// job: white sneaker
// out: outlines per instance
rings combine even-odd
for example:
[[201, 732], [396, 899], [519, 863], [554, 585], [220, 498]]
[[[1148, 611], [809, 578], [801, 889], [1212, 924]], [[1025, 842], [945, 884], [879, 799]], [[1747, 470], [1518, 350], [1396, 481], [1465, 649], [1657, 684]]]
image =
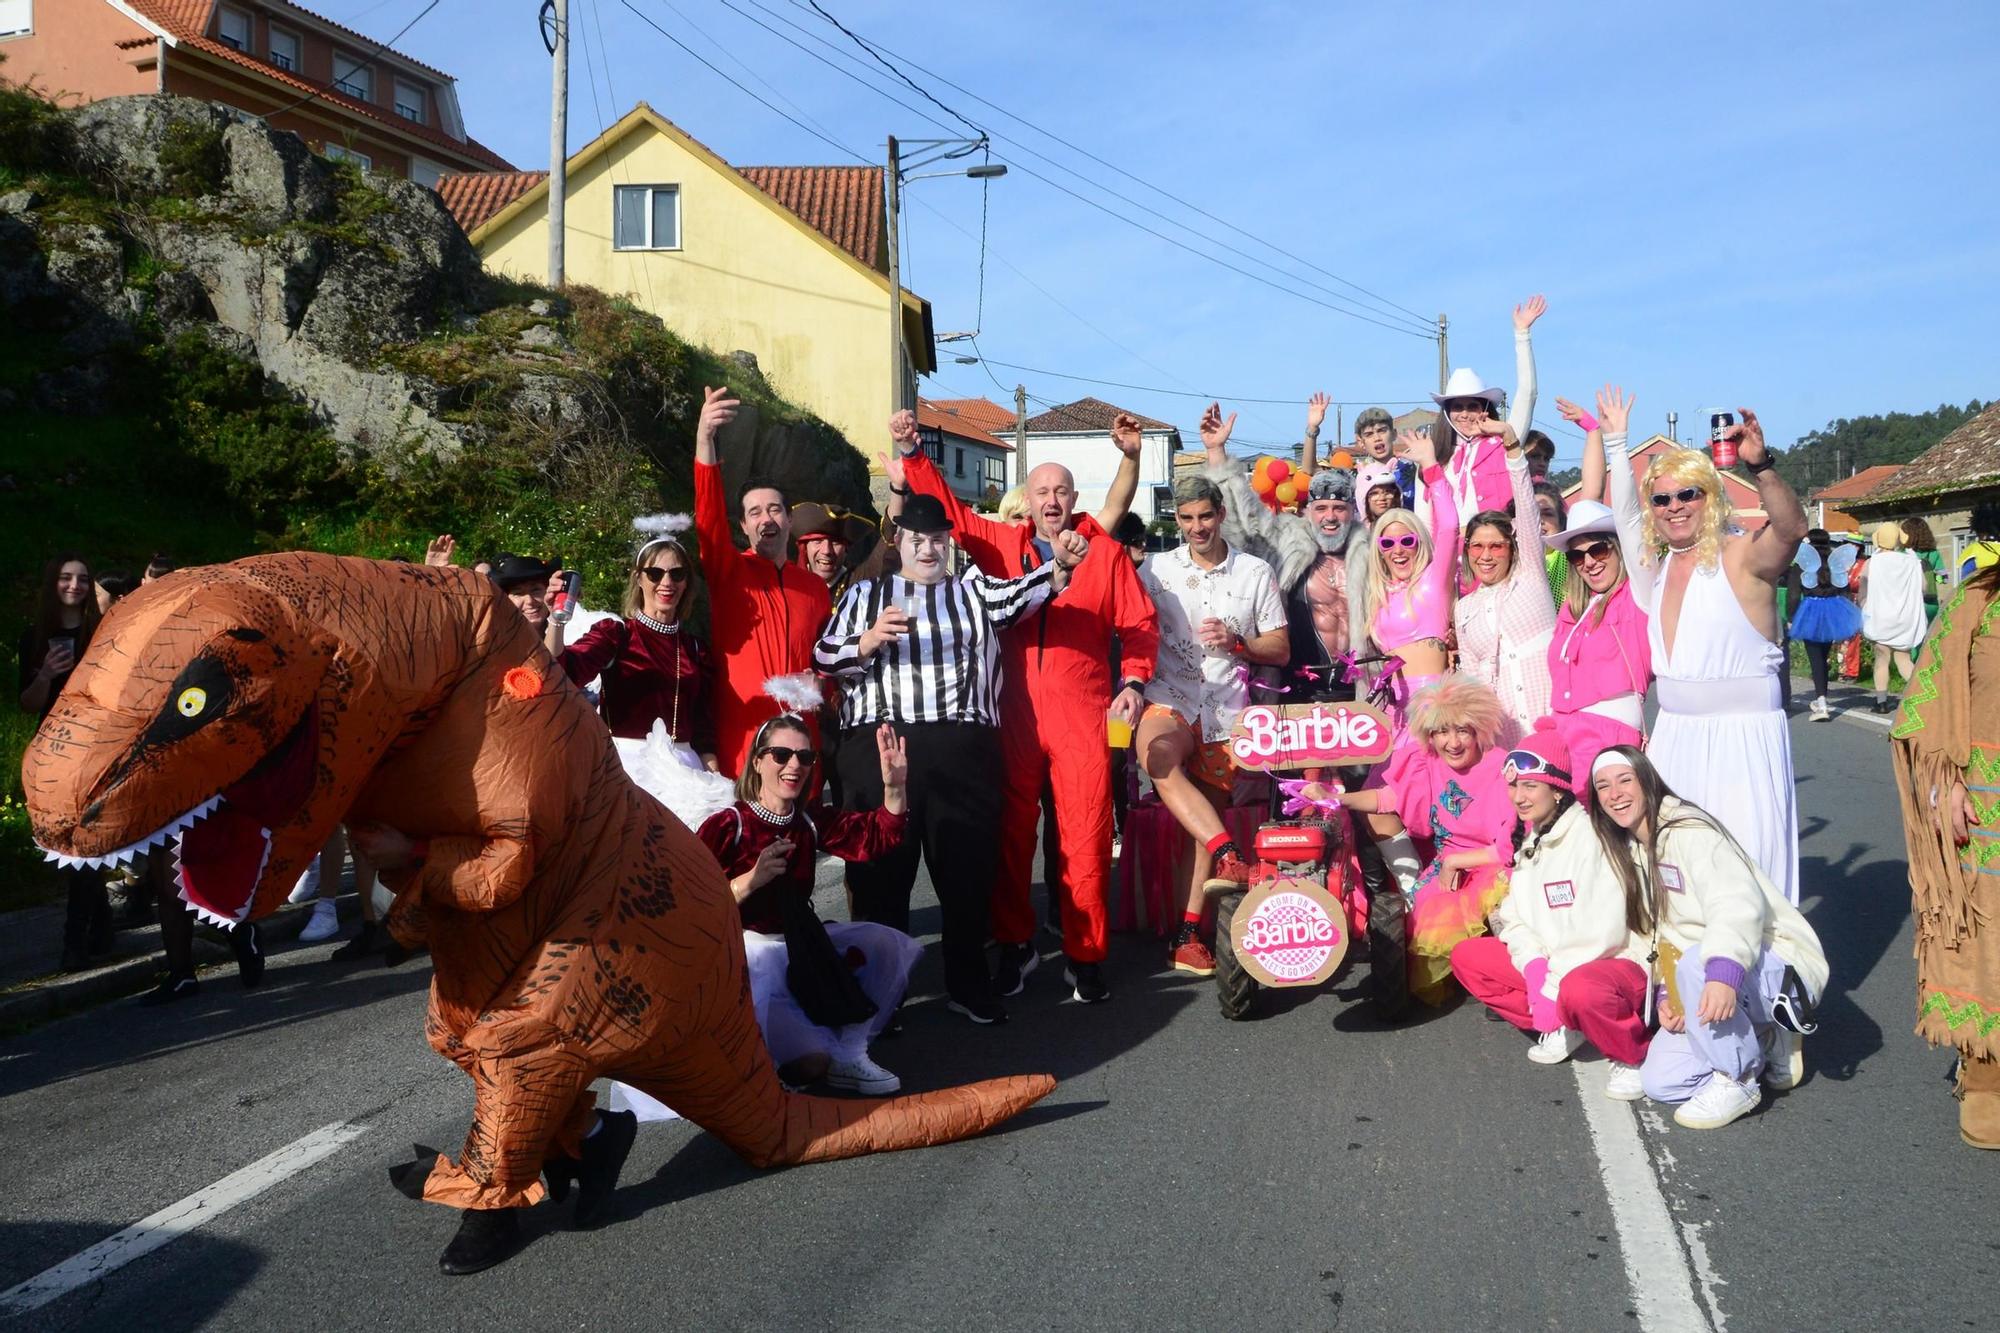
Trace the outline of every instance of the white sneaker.
[[1677, 1124], [1692, 1129], [1716, 1129], [1726, 1125], [1755, 1109], [1761, 1102], [1761, 1090], [1755, 1080], [1740, 1082], [1717, 1070], [1695, 1095], [1677, 1109], [1674, 1118]]
[[1541, 1035], [1528, 1052], [1528, 1058], [1537, 1064], [1552, 1065], [1566, 1061], [1584, 1045], [1586, 1040], [1582, 1034], [1563, 1027]]
[[888, 1095], [900, 1090], [900, 1077], [876, 1064], [866, 1052], [852, 1060], [833, 1058], [822, 1081], [830, 1087], [876, 1096]]
[[340, 929], [335, 901], [323, 899], [316, 903], [308, 921], [297, 937], [301, 943], [315, 943], [329, 939], [338, 934]]
[[321, 857], [317, 854], [302, 873], [288, 896], [288, 902], [294, 904], [310, 901], [319, 895], [321, 879]]
[[1787, 1091], [1797, 1086], [1803, 1079], [1804, 1067], [1801, 1036], [1775, 1023], [1761, 1035], [1760, 1042], [1764, 1064], [1760, 1076], [1763, 1082], [1775, 1091]]
[[1811, 720], [1823, 722], [1832, 720], [1825, 696], [1816, 696], [1809, 705], [1808, 712]]
[[1640, 1100], [1644, 1095], [1641, 1067], [1612, 1060], [1609, 1064], [1609, 1073], [1606, 1086], [1606, 1094], [1611, 1099], [1628, 1102]]

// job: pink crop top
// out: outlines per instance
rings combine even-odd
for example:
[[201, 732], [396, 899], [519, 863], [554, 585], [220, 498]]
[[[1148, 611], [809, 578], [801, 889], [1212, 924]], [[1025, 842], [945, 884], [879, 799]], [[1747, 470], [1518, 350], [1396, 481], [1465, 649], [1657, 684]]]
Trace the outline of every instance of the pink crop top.
[[1452, 619], [1452, 586], [1459, 561], [1461, 535], [1452, 493], [1441, 468], [1432, 466], [1422, 473], [1430, 510], [1433, 551], [1429, 562], [1410, 584], [1392, 585], [1376, 610], [1371, 628], [1375, 643], [1383, 652], [1391, 652], [1416, 640], [1445, 638]]

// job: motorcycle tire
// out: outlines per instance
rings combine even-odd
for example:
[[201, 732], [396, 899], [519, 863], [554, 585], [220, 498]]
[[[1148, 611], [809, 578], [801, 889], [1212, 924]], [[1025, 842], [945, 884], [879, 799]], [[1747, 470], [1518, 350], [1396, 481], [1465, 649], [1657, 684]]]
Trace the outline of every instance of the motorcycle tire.
[[1253, 1016], [1262, 987], [1241, 965], [1234, 951], [1231, 929], [1234, 914], [1245, 897], [1244, 892], [1236, 890], [1217, 899], [1214, 954], [1216, 966], [1214, 981], [1220, 1007], [1224, 1017], [1232, 1021], [1241, 1021]]

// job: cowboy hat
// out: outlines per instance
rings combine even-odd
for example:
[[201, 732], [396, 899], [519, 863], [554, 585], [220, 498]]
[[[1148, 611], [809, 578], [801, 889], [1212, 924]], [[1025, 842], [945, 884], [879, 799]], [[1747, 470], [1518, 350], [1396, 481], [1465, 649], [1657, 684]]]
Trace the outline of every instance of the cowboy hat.
[[1486, 387], [1478, 374], [1469, 368], [1461, 367], [1451, 372], [1443, 392], [1429, 395], [1441, 407], [1451, 401], [1465, 399], [1482, 399], [1496, 407], [1505, 399], [1504, 390]]
[[1582, 538], [1604, 535], [1615, 537], [1617, 530], [1616, 516], [1610, 508], [1598, 501], [1579, 499], [1571, 503], [1568, 510], [1568, 524], [1564, 529], [1545, 540], [1565, 549], [1571, 549]]

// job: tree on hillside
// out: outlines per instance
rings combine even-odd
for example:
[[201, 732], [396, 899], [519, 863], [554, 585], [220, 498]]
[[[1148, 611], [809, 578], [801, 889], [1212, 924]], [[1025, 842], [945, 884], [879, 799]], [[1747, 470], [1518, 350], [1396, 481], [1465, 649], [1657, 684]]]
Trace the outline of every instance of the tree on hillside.
[[1873, 465], [1906, 463], [1923, 453], [1986, 406], [1975, 399], [1961, 408], [1946, 403], [1934, 410], [1916, 414], [1900, 412], [1836, 420], [1799, 438], [1793, 445], [1776, 454], [1780, 474], [1801, 494], [1823, 487]]

